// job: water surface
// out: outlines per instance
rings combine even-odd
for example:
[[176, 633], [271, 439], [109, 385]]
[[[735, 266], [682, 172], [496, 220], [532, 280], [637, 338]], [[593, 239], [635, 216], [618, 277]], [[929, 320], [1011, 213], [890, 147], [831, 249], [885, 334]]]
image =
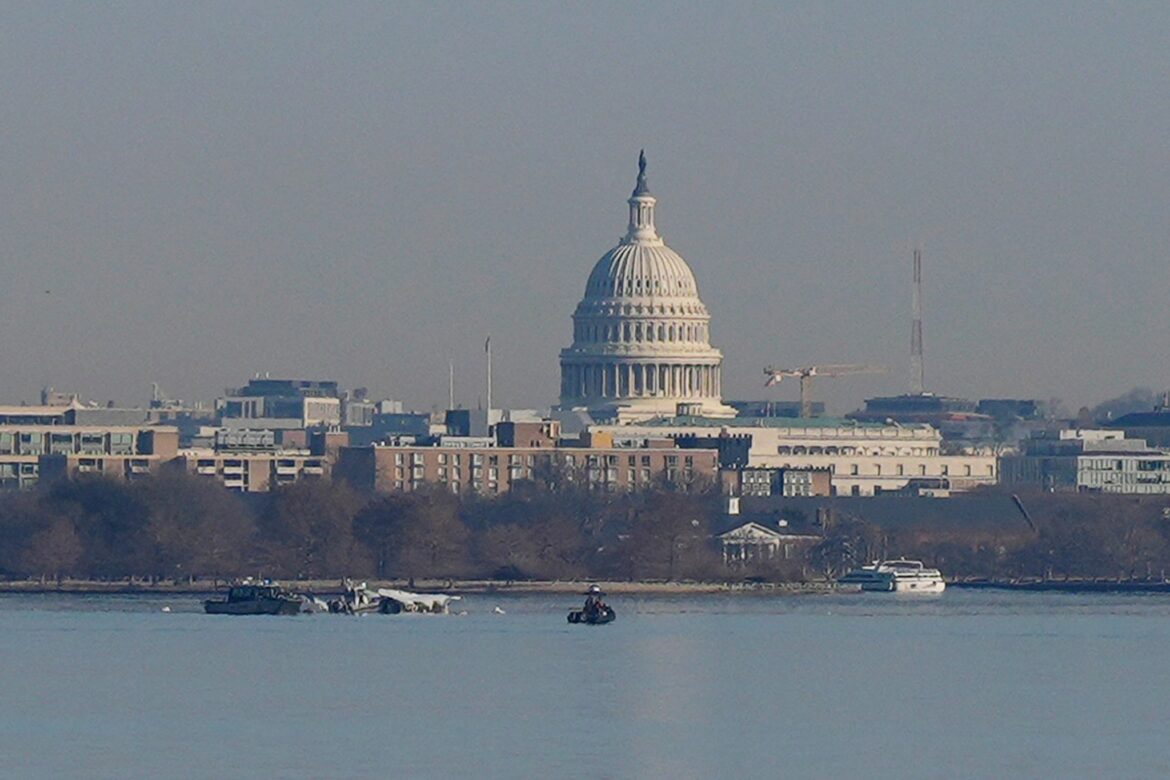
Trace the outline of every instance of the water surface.
[[619, 620], [604, 627], [570, 626], [564, 615], [578, 600], [568, 596], [469, 596], [460, 605], [466, 616], [361, 616], [236, 617], [203, 615], [197, 598], [174, 596], [0, 595], [0, 756], [12, 777], [561, 778], [871, 777], [936, 778], [1170, 777], [1170, 663], [1170, 596], [950, 591], [940, 597], [909, 599], [887, 595], [614, 597]]

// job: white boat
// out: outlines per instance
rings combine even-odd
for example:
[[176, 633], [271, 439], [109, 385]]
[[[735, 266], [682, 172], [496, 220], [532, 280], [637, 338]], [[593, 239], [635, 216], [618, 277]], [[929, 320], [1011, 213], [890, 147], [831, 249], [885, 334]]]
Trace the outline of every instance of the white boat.
[[921, 561], [898, 559], [900, 560], [881, 561], [853, 570], [837, 580], [842, 584], [858, 584], [863, 591], [872, 591], [931, 594], [944, 592], [946, 586], [939, 569], [925, 568]]

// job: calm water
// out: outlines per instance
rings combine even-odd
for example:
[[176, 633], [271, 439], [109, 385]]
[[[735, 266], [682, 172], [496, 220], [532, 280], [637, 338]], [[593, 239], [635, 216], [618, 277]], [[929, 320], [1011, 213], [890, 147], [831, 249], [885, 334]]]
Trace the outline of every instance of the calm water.
[[619, 620], [606, 627], [568, 626], [563, 615], [578, 599], [552, 596], [466, 598], [467, 616], [320, 616], [239, 618], [202, 615], [199, 600], [185, 597], [0, 596], [0, 776], [39, 778], [454, 778], [831, 778], [895, 776], [902, 778], [1170, 777], [1170, 597], [950, 592], [933, 600], [909, 600], [883, 595], [612, 598]]

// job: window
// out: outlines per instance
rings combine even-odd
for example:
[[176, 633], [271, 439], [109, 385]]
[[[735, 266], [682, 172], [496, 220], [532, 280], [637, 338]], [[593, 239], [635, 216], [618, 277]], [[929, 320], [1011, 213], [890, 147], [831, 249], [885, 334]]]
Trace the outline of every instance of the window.
[[[110, 434], [109, 453], [114, 454], [132, 454], [134, 450], [134, 434], [129, 432], [117, 432]], [[89, 440], [90, 435], [82, 434], [82, 451], [100, 453], [105, 451], [103, 434], [93, 434], [94, 438]]]
[[858, 464], [851, 464], [850, 469], [850, 475], [857, 476], [859, 473], [859, 468]]
[[50, 434], [50, 452], [56, 454], [72, 454], [74, 449], [74, 436], [70, 433], [62, 433], [54, 432]]
[[[90, 455], [97, 455], [105, 452], [105, 437], [101, 434], [81, 434], [81, 452]], [[127, 434], [112, 434], [111, 441], [117, 437], [118, 449], [124, 449], [125, 444], [130, 444], [122, 440], [122, 436]]]
[[42, 433], [25, 432], [19, 433], [20, 450], [21, 454], [43, 454], [43, 437]]

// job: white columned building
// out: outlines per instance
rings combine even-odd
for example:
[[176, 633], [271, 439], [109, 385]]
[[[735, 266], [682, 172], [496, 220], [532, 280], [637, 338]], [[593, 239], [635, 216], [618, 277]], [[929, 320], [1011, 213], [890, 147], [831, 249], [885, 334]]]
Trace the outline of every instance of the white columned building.
[[647, 188], [644, 154], [640, 156], [637, 184], [629, 200], [629, 222], [627, 235], [597, 262], [589, 277], [584, 295], [573, 316], [573, 344], [561, 352], [561, 410], [587, 410], [595, 419], [630, 422], [677, 414], [680, 410], [709, 417], [732, 417], [736, 412], [721, 403], [721, 352], [710, 345], [710, 315], [699, 297], [695, 277], [684, 259], [666, 245], [655, 229], [655, 199]]

